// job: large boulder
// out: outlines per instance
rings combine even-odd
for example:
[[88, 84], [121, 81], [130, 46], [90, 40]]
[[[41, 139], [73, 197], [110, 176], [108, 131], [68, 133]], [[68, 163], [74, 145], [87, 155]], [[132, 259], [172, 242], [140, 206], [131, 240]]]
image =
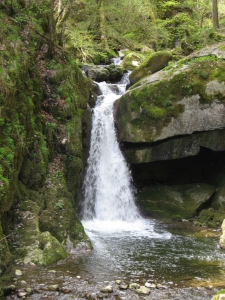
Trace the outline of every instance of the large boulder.
[[126, 55], [125, 56], [122, 61], [122, 64], [125, 69], [133, 71], [131, 70], [133, 70], [138, 66], [144, 61], [145, 57], [143, 54], [134, 52], [131, 52]]
[[118, 131], [119, 139], [124, 142], [135, 144], [139, 143], [151, 145], [155, 142], [163, 142], [166, 140], [181, 137], [192, 134], [196, 132], [203, 132], [221, 129], [225, 127], [225, 108], [223, 102], [225, 98], [225, 79], [224, 75], [225, 65], [225, 61], [221, 59], [215, 54], [215, 60], [208, 55], [199, 57], [196, 53], [196, 57], [187, 59], [185, 62], [177, 64], [169, 70], [163, 70], [147, 77], [140, 81], [131, 89], [126, 92], [115, 104], [115, 120]]
[[138, 193], [138, 202], [141, 209], [146, 213], [152, 215], [158, 215], [164, 217], [178, 219], [187, 219], [195, 217], [199, 211], [201, 207], [207, 203], [214, 192], [215, 191], [215, 187], [211, 185], [200, 183], [196, 184], [189, 184], [168, 186], [164, 185], [151, 186]]
[[136, 67], [130, 75], [129, 77], [130, 81], [131, 86], [132, 85], [137, 82], [141, 79], [146, 76], [154, 73], [166, 67], [168, 63], [172, 58], [172, 54], [170, 52], [164, 51], [160, 51], [158, 52], [153, 54], [143, 62], [143, 63]]
[[123, 75], [124, 73], [124, 69], [123, 67], [119, 65], [116, 65], [113, 63], [107, 66], [103, 65], [101, 66], [89, 65], [85, 65], [81, 66], [82, 71], [84, 72], [86, 76], [90, 78], [92, 80], [97, 82], [108, 81], [119, 81]]

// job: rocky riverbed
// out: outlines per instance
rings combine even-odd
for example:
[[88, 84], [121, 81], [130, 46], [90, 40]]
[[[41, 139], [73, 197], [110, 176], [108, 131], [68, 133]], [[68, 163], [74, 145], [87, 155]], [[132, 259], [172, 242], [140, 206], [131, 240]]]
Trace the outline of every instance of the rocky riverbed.
[[4, 299], [19, 299], [28, 297], [33, 300], [46, 299], [64, 299], [68, 300], [73, 299], [81, 300], [86, 299], [90, 300], [105, 299], [125, 299], [153, 299], [157, 300], [168, 299], [191, 299], [202, 300], [211, 299], [211, 296], [216, 293], [216, 288], [204, 282], [200, 282], [194, 287], [174, 287], [171, 282], [161, 284], [160, 279], [157, 281], [147, 278], [136, 279], [135, 282], [130, 282], [126, 279], [121, 278], [115, 281], [97, 281], [96, 278], [87, 276], [83, 277], [68, 270], [63, 272], [52, 269], [41, 269], [35, 266], [28, 265], [30, 266], [19, 266], [21, 273], [17, 271], [18, 275], [13, 278], [12, 284], [4, 288], [5, 295]]

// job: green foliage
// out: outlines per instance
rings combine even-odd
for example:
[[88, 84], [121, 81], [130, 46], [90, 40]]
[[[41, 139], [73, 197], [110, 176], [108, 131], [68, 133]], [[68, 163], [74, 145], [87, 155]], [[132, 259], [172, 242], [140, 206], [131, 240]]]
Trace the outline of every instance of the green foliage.
[[62, 202], [57, 202], [56, 204], [56, 208], [60, 209], [61, 211], [64, 207], [64, 203]]
[[222, 289], [220, 290], [216, 293], [216, 295], [225, 294], [225, 289]]

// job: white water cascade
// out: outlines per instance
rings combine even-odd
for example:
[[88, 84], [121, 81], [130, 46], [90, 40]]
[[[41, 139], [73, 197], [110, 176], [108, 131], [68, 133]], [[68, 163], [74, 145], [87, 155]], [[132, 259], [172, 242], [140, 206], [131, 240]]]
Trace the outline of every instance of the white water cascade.
[[98, 97], [95, 108], [93, 110], [92, 122], [91, 141], [89, 156], [87, 163], [86, 175], [84, 181], [84, 198], [82, 216], [82, 222], [85, 227], [93, 227], [93, 222], [105, 227], [106, 223], [110, 227], [116, 225], [121, 226], [121, 223], [133, 223], [141, 218], [134, 201], [134, 194], [131, 175], [125, 160], [121, 152], [117, 141], [113, 117], [113, 104], [125, 91], [128, 80], [128, 74], [125, 74], [121, 81], [116, 85], [110, 85], [103, 82], [98, 84], [103, 95]]

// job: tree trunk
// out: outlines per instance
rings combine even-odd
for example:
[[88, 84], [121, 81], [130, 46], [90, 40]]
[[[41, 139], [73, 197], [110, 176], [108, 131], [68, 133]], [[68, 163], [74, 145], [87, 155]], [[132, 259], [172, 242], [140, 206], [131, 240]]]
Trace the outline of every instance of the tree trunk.
[[212, 0], [213, 14], [213, 26], [216, 31], [219, 27], [218, 14], [218, 1], [216, 0]]

